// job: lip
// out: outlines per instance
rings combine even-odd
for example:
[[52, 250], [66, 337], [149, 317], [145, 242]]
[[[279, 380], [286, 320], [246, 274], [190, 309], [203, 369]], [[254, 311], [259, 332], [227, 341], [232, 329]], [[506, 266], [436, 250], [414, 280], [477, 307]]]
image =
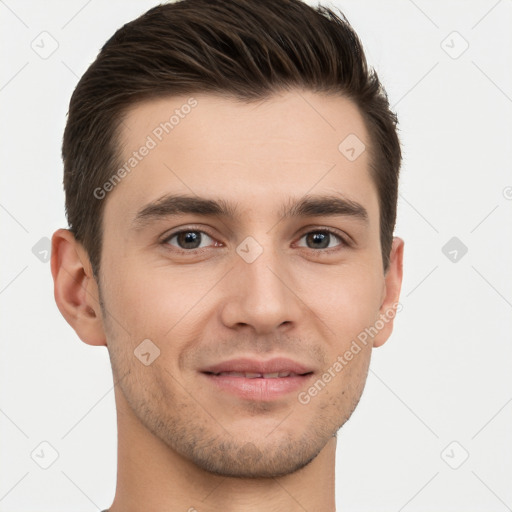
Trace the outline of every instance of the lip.
[[279, 378], [255, 378], [237, 377], [225, 375], [218, 375], [205, 373], [203, 374], [212, 386], [217, 390], [227, 392], [245, 400], [256, 401], [270, 401], [282, 398], [291, 393], [296, 392], [301, 388], [305, 387], [313, 374], [299, 375]]
[[[305, 386], [314, 374], [313, 370], [304, 365], [287, 358], [276, 358], [266, 361], [261, 361], [245, 358], [241, 358], [220, 363], [204, 369], [200, 372], [216, 390], [227, 392], [245, 400], [258, 401], [269, 401], [281, 398]], [[270, 374], [291, 372], [292, 376], [265, 378], [263, 376], [249, 378], [244, 376], [219, 374], [223, 372], [229, 372], [263, 374]]]
[[278, 357], [265, 361], [247, 358], [238, 358], [216, 364], [200, 370], [204, 373], [212, 373], [214, 374], [224, 372], [255, 373], [273, 373], [288, 372], [300, 375], [313, 372], [313, 369], [302, 364], [285, 357]]

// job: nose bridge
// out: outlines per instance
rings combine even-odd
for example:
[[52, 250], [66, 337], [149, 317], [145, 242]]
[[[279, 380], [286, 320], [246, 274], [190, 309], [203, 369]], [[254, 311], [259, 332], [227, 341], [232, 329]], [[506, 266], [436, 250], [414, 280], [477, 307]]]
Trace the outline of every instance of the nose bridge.
[[285, 323], [293, 323], [298, 319], [299, 311], [298, 300], [289, 288], [290, 274], [282, 255], [274, 245], [271, 237], [267, 236], [262, 244], [249, 236], [237, 248], [233, 286], [229, 301], [224, 311], [224, 322], [231, 327], [242, 324], [251, 325], [256, 332], [270, 331]]
[[280, 256], [275, 249], [269, 245], [264, 250], [260, 256], [250, 264], [246, 264], [241, 274], [247, 279], [246, 286], [250, 289], [246, 289], [246, 296], [250, 297], [254, 295], [254, 299], [268, 299], [264, 302], [270, 306], [272, 301], [285, 298], [285, 287], [283, 282], [284, 276], [278, 276], [283, 273], [284, 266], [280, 264]]

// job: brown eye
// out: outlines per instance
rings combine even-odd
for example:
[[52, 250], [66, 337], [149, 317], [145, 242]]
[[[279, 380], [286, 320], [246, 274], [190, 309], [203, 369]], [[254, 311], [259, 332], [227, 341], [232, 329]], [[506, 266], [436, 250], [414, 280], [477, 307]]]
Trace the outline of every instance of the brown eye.
[[213, 240], [210, 236], [205, 233], [201, 231], [195, 230], [186, 230], [174, 234], [167, 239], [166, 243], [170, 245], [176, 246], [181, 249], [188, 250], [192, 250], [202, 248], [212, 244]]

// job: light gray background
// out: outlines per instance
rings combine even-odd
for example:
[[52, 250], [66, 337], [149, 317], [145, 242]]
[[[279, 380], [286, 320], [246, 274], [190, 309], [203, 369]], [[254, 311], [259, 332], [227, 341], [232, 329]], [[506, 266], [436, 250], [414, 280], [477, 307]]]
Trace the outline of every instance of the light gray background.
[[[512, 213], [512, 0], [434, 1], [419, 0], [367, 1], [336, 1], [362, 38], [371, 64], [375, 66], [399, 115], [404, 154], [396, 235], [406, 239], [402, 305], [391, 340], [374, 352], [369, 379], [359, 407], [339, 435], [337, 459], [337, 507], [343, 511], [512, 511], [512, 376], [510, 371], [512, 318], [512, 242], [510, 238]], [[45, 240], [59, 227], [65, 227], [60, 148], [68, 102], [78, 80], [108, 37], [119, 27], [157, 3], [150, 1], [26, 1], [0, 0], [1, 73], [0, 90], [2, 121], [0, 128], [1, 158], [0, 226], [2, 244], [0, 274], [1, 341], [0, 374], [0, 512], [95, 511], [109, 506], [114, 495], [116, 466], [116, 428], [112, 377], [106, 349], [85, 346], [62, 318], [54, 302], [49, 262], [44, 262]], [[39, 466], [52, 463], [52, 451], [44, 441], [58, 451], [58, 459], [46, 470]], [[52, 49], [52, 37], [59, 45], [52, 55], [39, 55]], [[442, 250], [451, 237], [458, 237], [455, 246]], [[462, 257], [461, 242], [469, 249]]]

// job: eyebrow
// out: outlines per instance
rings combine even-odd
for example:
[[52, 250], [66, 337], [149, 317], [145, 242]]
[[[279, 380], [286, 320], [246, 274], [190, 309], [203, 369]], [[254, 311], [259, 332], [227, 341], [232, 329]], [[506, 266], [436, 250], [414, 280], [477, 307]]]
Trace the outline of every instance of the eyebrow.
[[[168, 194], [140, 208], [132, 223], [133, 229], [137, 230], [141, 229], [151, 222], [161, 219], [179, 215], [188, 214], [226, 218], [234, 218], [238, 216], [238, 206], [222, 199], [210, 199], [197, 196]], [[367, 210], [359, 203], [339, 195], [310, 195], [298, 200], [291, 199], [280, 211], [280, 218], [296, 217], [339, 216], [353, 218], [367, 224], [369, 218]]]

